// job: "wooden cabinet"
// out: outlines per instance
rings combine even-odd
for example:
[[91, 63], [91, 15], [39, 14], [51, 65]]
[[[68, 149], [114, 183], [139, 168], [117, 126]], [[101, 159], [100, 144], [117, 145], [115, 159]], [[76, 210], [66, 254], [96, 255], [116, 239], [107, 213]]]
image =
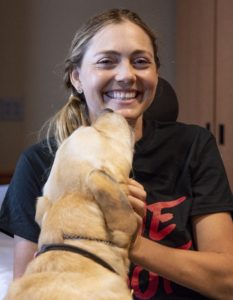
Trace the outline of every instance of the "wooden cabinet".
[[198, 124], [202, 126], [207, 127], [214, 133], [225, 165], [230, 183], [233, 191], [233, 0], [178, 0], [176, 10], [176, 89], [180, 105], [179, 120], [188, 123]]

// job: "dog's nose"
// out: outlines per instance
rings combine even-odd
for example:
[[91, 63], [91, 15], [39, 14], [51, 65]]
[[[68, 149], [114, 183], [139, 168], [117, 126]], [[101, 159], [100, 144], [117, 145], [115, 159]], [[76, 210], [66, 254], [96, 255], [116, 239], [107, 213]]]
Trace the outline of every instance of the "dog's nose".
[[104, 112], [109, 112], [113, 113], [114, 111], [113, 110], [109, 108], [105, 108], [103, 111]]

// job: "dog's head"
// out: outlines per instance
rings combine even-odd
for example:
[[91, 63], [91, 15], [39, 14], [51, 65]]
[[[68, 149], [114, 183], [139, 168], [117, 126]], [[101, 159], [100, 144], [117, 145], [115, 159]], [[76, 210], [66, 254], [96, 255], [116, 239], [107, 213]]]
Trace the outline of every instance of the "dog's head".
[[108, 109], [105, 109], [92, 125], [93, 129], [94, 128], [107, 138], [117, 141], [118, 143], [125, 144], [126, 150], [129, 150], [131, 154], [133, 149], [134, 143], [134, 136], [132, 128], [129, 125], [125, 118], [118, 113], [112, 111]]
[[[117, 113], [108, 111], [103, 112], [91, 126], [81, 127], [74, 131], [61, 145], [58, 149], [56, 155], [49, 177], [45, 185], [43, 194], [51, 203], [70, 193], [77, 191], [85, 195], [91, 193], [88, 181], [90, 181], [90, 176], [93, 172], [103, 174], [110, 178], [115, 182], [120, 184], [122, 189], [126, 188], [123, 192], [127, 191], [127, 186], [126, 182], [129, 176], [131, 168], [133, 155], [134, 137], [132, 130], [124, 117]], [[45, 205], [43, 210], [37, 214], [37, 222], [40, 224], [45, 211]]]
[[92, 170], [98, 170], [103, 171], [113, 177], [116, 181], [123, 182], [128, 178], [132, 164], [134, 140], [133, 132], [124, 117], [117, 113], [104, 111], [91, 126], [81, 127], [74, 131], [61, 145], [57, 151], [50, 175], [44, 187], [44, 193], [52, 202], [68, 192], [76, 189], [84, 191], [86, 178]]

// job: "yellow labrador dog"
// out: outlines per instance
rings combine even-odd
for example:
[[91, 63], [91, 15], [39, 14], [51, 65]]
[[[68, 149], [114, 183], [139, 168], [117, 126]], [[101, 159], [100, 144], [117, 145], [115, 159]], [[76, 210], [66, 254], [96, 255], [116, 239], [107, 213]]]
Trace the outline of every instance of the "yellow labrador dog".
[[127, 199], [127, 180], [129, 176], [132, 161], [134, 138], [126, 120], [119, 114], [105, 110], [92, 126], [80, 127], [68, 138], [62, 144], [57, 151], [50, 175], [44, 187], [43, 196], [37, 199], [36, 220], [41, 227], [41, 231], [37, 256], [29, 265], [23, 277], [13, 282], [10, 287], [6, 299], [9, 300], [66, 300], [70, 299], [95, 300], [124, 300], [133, 299], [127, 285], [128, 261], [128, 251], [137, 231], [137, 223], [135, 214]]

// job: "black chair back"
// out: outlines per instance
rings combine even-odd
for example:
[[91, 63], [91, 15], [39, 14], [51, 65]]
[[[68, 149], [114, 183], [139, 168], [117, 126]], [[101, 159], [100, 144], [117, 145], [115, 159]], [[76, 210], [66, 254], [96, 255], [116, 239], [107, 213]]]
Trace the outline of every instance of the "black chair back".
[[158, 83], [155, 98], [150, 106], [144, 113], [143, 118], [149, 120], [155, 120], [163, 122], [169, 122], [176, 121], [178, 116], [179, 106], [177, 97], [175, 92], [173, 88], [169, 82], [164, 79], [160, 77], [159, 76]]

